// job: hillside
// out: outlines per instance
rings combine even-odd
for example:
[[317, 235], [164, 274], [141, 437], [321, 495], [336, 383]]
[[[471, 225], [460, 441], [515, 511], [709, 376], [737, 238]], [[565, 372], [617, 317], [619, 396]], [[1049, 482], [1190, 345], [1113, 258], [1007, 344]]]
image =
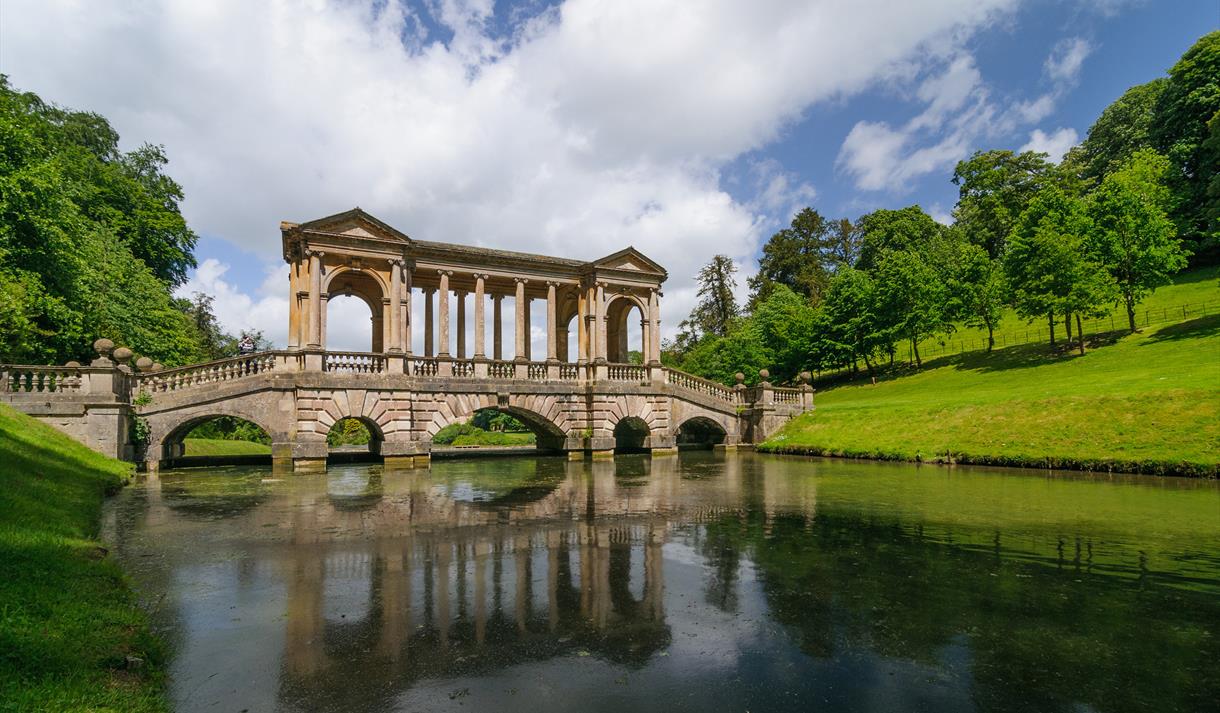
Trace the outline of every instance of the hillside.
[[96, 539], [103, 497], [119, 488], [130, 475], [131, 466], [96, 453], [48, 426], [0, 404], [0, 558], [0, 654], [0, 710], [93, 710], [160, 711], [167, 707], [162, 695], [161, 648], [152, 635], [122, 572]]
[[[1152, 328], [1130, 336], [1117, 333], [1093, 338], [1092, 348], [1083, 356], [1044, 344], [1031, 344], [943, 357], [926, 362], [922, 370], [898, 370], [875, 385], [860, 381], [819, 391], [815, 398], [816, 410], [795, 420], [760, 447], [763, 451], [912, 460], [929, 460], [1215, 476], [1220, 462], [1220, 315], [1213, 315]], [[1190, 282], [1191, 289], [1214, 288], [1214, 283]]]

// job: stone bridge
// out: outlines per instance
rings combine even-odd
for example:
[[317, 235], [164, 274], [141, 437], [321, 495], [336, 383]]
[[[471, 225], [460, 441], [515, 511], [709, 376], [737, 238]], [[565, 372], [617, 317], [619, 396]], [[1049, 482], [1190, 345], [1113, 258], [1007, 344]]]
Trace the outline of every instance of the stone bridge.
[[[0, 365], [0, 400], [53, 424], [100, 451], [160, 467], [183, 455], [183, 437], [202, 422], [220, 416], [237, 416], [261, 426], [271, 437], [273, 461], [307, 469], [326, 463], [328, 430], [342, 418], [360, 419], [373, 434], [373, 450], [393, 464], [427, 459], [437, 431], [489, 407], [515, 416], [535, 433], [540, 450], [601, 455], [620, 447], [670, 453], [682, 441], [703, 440], [729, 447], [762, 439], [789, 417], [812, 407], [812, 388], [774, 388], [764, 372], [755, 387], [726, 387], [661, 365], [660, 297], [667, 271], [630, 246], [598, 260], [584, 261], [413, 239], [358, 208], [305, 223], [281, 223], [283, 255], [289, 266], [288, 348], [167, 370], [103, 338], [94, 344], [99, 356], [87, 367], [72, 362], [62, 367]], [[328, 303], [353, 296], [368, 306], [371, 323], [369, 352], [350, 352], [327, 349]], [[533, 358], [534, 333], [544, 334], [545, 359]], [[513, 332], [512, 357], [505, 356], [505, 322]], [[543, 302], [545, 319], [535, 320], [531, 306]], [[503, 319], [505, 301], [512, 304], [514, 319]]]
[[[478, 410], [493, 409], [514, 415], [535, 433], [539, 450], [597, 457], [625, 447], [669, 454], [682, 442], [702, 441], [728, 447], [760, 440], [792, 416], [812, 407], [811, 387], [777, 388], [764, 381], [753, 387], [729, 387], [664, 366], [631, 364], [559, 365], [542, 362], [471, 361], [350, 352], [272, 351], [169, 370], [131, 368], [131, 352], [99, 340], [102, 353], [88, 366], [0, 366], [0, 399], [17, 409], [44, 420], [107, 455], [145, 462], [152, 470], [183, 456], [183, 439], [195, 426], [218, 416], [238, 417], [260, 426], [271, 436], [273, 461], [300, 469], [325, 466], [328, 430], [341, 419], [354, 418], [365, 424], [374, 438], [370, 448], [393, 465], [415, 464], [428, 459], [435, 434], [449, 424], [465, 422]], [[139, 418], [147, 425], [147, 443], [133, 443], [131, 426]]]

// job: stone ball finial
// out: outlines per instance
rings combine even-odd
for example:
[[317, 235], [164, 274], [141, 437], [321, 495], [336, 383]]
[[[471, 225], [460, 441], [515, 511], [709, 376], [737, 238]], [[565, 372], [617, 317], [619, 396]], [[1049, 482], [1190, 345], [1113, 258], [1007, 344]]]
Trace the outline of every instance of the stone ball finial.
[[101, 356], [108, 357], [114, 350], [115, 346], [112, 340], [105, 338], [100, 338], [93, 343], [93, 347]]
[[811, 373], [808, 371], [802, 371], [799, 375], [799, 379], [802, 384], [807, 384], [811, 381], [812, 377]]
[[155, 372], [164, 369], [164, 366], [158, 362], [154, 362], [151, 366], [149, 370]]
[[152, 359], [146, 356], [142, 356], [136, 360], [135, 364], [138, 369], [142, 371], [147, 371], [152, 367], [154, 363]]
[[82, 365], [77, 361], [71, 360], [66, 362], [64, 366], [74, 368], [79, 367]]
[[736, 382], [739, 384], [743, 383], [746, 375], [742, 372], [737, 372], [734, 376]]
[[760, 380], [765, 381], [769, 378], [770, 374], [768, 369], [760, 369], [759, 374]]
[[131, 359], [134, 355], [131, 349], [124, 347], [116, 348], [113, 353], [114, 358], [121, 363], [125, 363]]

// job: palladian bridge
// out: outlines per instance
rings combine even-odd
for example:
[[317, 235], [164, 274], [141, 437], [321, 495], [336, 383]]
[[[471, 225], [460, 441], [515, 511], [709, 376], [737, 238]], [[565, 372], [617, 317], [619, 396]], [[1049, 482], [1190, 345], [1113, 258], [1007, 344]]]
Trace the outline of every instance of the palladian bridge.
[[[487, 408], [509, 413], [533, 430], [539, 450], [600, 457], [624, 447], [671, 454], [682, 443], [698, 441], [728, 448], [759, 441], [795, 414], [812, 408], [812, 387], [781, 388], [769, 384], [764, 370], [757, 385], [728, 387], [660, 364], [660, 298], [666, 270], [632, 247], [590, 262], [413, 239], [358, 208], [308, 223], [281, 223], [284, 258], [290, 267], [288, 348], [166, 370], [103, 338], [95, 344], [99, 356], [87, 365], [42, 366], [0, 365], [0, 400], [51, 424], [106, 455], [144, 462], [150, 470], [169, 465], [183, 455], [183, 438], [198, 425], [217, 416], [235, 416], [260, 426], [272, 437], [272, 462], [300, 469], [325, 467], [328, 431], [347, 417], [363, 421], [374, 438], [369, 449], [396, 466], [427, 462], [436, 432]], [[327, 350], [327, 303], [340, 296], [354, 296], [367, 303], [373, 321], [369, 352]], [[532, 354], [530, 334], [534, 302], [545, 310], [546, 354]], [[503, 338], [504, 298], [511, 298], [514, 324], [511, 353]], [[629, 350], [629, 324], [634, 315], [640, 323], [639, 350]], [[422, 312], [422, 325], [412, 324], [412, 314]]]

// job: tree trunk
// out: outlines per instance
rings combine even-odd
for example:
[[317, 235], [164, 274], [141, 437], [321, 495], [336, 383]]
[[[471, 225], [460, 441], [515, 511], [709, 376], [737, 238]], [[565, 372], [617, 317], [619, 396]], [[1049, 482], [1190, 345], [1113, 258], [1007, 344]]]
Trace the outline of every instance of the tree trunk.
[[1081, 319], [1079, 314], [1076, 314], [1075, 319], [1076, 319], [1077, 333], [1079, 341], [1079, 353], [1084, 356], [1085, 352], [1085, 341]]
[[990, 352], [994, 349], [994, 327], [989, 320], [986, 324], [988, 331], [988, 347], [987, 351]]
[[1054, 346], [1055, 342], [1055, 322], [1054, 318], [1053, 313], [1048, 313], [1049, 337], [1050, 341], [1050, 345]]
[[1136, 320], [1134, 306], [1134, 300], [1133, 295], [1126, 295], [1125, 298], [1126, 306], [1129, 322], [1129, 328], [1133, 334], [1136, 330]]
[[1064, 320], [1065, 330], [1065, 340], [1069, 345], [1072, 339], [1071, 316], [1071, 312], [1065, 312]]
[[922, 361], [918, 349], [918, 343], [916, 339], [912, 339], [912, 346], [916, 363], [917, 368], [922, 368]]
[[863, 359], [865, 362], [868, 374], [875, 379], [875, 375], [873, 366], [870, 360], [867, 355], [863, 355]]

